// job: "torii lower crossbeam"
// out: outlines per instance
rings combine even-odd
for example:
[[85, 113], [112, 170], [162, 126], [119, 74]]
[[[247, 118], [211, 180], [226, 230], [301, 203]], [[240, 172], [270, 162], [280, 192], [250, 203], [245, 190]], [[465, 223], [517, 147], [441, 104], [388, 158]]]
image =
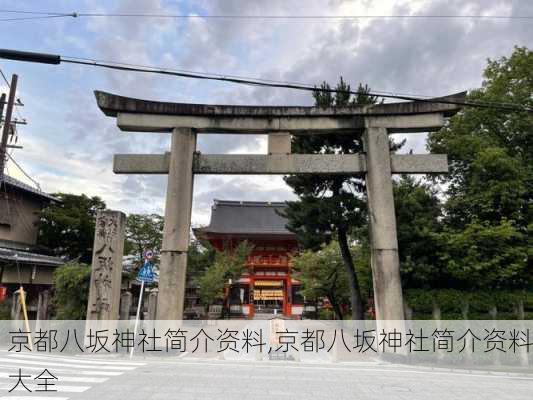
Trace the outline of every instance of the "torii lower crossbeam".
[[[194, 174], [214, 174], [245, 175], [264, 174], [268, 175], [305, 174], [363, 174], [367, 172], [367, 158], [365, 154], [343, 155], [327, 154], [323, 155], [285, 154], [258, 155], [254, 154], [229, 154], [211, 155], [194, 154], [193, 169]], [[170, 153], [160, 155], [146, 154], [118, 154], [114, 156], [113, 171], [118, 174], [167, 174], [169, 171]], [[448, 173], [447, 156], [438, 154], [404, 155], [392, 154], [391, 159], [391, 170], [393, 174]]]

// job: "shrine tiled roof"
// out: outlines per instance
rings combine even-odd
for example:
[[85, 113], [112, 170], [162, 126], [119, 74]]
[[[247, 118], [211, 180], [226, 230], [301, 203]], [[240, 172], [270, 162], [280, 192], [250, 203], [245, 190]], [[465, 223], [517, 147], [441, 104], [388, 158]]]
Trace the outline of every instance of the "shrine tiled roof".
[[221, 200], [215, 200], [212, 210], [211, 218], [209, 226], [195, 230], [200, 233], [237, 234], [252, 234], [291, 235], [295, 235], [286, 228], [287, 219], [279, 214], [288, 206], [282, 202], [231, 201]]

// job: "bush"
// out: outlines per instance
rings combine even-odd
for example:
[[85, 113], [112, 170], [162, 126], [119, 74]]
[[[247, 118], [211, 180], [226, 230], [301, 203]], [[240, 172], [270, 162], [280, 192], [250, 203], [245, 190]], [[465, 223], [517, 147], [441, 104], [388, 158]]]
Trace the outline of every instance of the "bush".
[[10, 320], [11, 318], [11, 302], [6, 299], [6, 300], [0, 303], [0, 320]]
[[437, 304], [441, 311], [441, 318], [452, 320], [463, 318], [462, 313], [463, 306], [468, 302], [468, 318], [474, 320], [493, 319], [489, 312], [493, 306], [497, 306], [497, 319], [517, 319], [517, 304], [520, 299], [524, 301], [525, 319], [532, 319], [533, 315], [533, 293], [521, 291], [467, 291], [463, 291], [452, 289], [427, 290], [419, 289], [407, 289], [404, 294], [406, 302], [413, 309], [413, 319], [432, 319], [433, 305]]
[[89, 293], [91, 270], [90, 265], [79, 263], [68, 263], [55, 270], [53, 279], [55, 289], [52, 301], [55, 311], [55, 316], [57, 319], [82, 320], [86, 318], [86, 313]]

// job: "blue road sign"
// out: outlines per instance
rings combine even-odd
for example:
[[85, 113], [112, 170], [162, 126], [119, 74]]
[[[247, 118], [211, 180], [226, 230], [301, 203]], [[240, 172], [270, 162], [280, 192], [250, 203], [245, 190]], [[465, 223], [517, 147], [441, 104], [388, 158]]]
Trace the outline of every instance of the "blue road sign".
[[143, 266], [139, 271], [137, 278], [137, 280], [142, 281], [146, 283], [150, 283], [154, 282], [155, 278], [153, 267], [152, 263], [148, 260], [145, 260], [145, 262]]

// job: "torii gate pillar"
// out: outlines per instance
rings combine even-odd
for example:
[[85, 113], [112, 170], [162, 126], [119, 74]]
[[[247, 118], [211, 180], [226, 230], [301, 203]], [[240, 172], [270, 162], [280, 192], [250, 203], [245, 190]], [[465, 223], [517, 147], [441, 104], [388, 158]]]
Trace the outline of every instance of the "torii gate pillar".
[[364, 134], [364, 142], [366, 153], [367, 170], [366, 175], [366, 184], [368, 203], [371, 249], [371, 263], [374, 286], [374, 301], [377, 320], [404, 320], [404, 314], [399, 262], [395, 212], [392, 181], [391, 159], [389, 139], [386, 128], [380, 128], [366, 127]]
[[160, 276], [165, 278], [159, 280], [159, 291], [157, 309], [157, 319], [174, 320], [179, 320], [183, 318], [183, 313], [186, 282], [187, 254], [189, 242], [193, 186], [193, 159], [196, 146], [196, 135], [191, 128], [175, 128], [172, 133], [165, 212], [163, 241], [162, 246], [160, 264]]

